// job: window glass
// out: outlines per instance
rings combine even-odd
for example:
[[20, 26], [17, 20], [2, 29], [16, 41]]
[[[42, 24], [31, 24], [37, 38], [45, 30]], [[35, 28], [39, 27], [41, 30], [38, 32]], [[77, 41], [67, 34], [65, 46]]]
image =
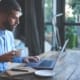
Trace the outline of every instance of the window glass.
[[65, 26], [65, 39], [68, 39], [69, 38], [68, 48], [80, 48], [80, 27], [78, 26]]
[[65, 23], [70, 23], [72, 23], [72, 26], [71, 24], [67, 25], [67, 24], [65, 26], [65, 39], [68, 38], [70, 39], [68, 46], [68, 48], [80, 48], [80, 26], [77, 26], [76, 23], [80, 23], [80, 0], [65, 0]]
[[79, 23], [80, 21], [80, 0], [65, 0], [65, 21], [70, 23], [74, 22], [75, 23]]
[[53, 0], [45, 0], [44, 3], [44, 18], [45, 22], [51, 22], [52, 21], [52, 17], [53, 13], [52, 12], [53, 4]]
[[44, 47], [45, 50], [43, 51], [47, 51], [51, 50], [51, 48], [52, 44], [51, 46], [52, 40], [52, 25], [53, 11], [53, 0], [44, 0], [44, 26], [45, 24], [44, 29], [45, 35], [44, 33], [45, 37], [45, 41], [44, 43], [45, 45], [45, 49]]
[[45, 40], [47, 40], [51, 45], [52, 39], [52, 25], [45, 25]]

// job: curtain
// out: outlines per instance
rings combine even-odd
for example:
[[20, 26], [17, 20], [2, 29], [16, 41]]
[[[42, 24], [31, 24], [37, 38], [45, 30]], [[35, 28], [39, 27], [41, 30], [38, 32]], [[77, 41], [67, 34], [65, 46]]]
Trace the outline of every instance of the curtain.
[[16, 36], [19, 38], [23, 39], [25, 43], [28, 47], [29, 49], [30, 55], [37, 55], [43, 52], [44, 50], [44, 20], [43, 11], [43, 7], [42, 0], [25, 0], [24, 4], [25, 4], [24, 8], [26, 9], [22, 10], [26, 13], [23, 13], [23, 17], [21, 21], [23, 21], [21, 23], [26, 25], [22, 25], [20, 24], [16, 31]]

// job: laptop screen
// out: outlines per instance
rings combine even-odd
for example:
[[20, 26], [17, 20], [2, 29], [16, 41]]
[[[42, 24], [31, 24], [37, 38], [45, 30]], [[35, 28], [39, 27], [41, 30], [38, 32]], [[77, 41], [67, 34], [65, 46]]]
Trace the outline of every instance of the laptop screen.
[[64, 44], [61, 50], [61, 53], [65, 51], [66, 48], [69, 41], [69, 39], [67, 39]]

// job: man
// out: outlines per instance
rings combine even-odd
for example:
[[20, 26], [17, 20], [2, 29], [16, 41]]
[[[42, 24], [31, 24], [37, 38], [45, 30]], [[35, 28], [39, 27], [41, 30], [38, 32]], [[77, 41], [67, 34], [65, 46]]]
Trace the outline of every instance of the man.
[[7, 67], [8, 62], [7, 64], [8, 61], [19, 62], [26, 62], [33, 61], [37, 61], [38, 59], [35, 55], [35, 57], [22, 58], [18, 55], [20, 55], [18, 51], [16, 51], [14, 43], [14, 38], [12, 32], [16, 27], [19, 23], [19, 19], [22, 14], [20, 6], [16, 1], [17, 0], [0, 0], [0, 72], [6, 71], [8, 66]]

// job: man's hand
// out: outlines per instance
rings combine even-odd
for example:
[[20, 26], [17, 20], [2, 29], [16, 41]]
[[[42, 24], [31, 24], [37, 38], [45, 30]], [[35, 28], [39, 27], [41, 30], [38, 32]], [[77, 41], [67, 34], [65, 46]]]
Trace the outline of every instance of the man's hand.
[[38, 62], [40, 60], [39, 56], [31, 56], [29, 57], [25, 57], [23, 60], [23, 62], [27, 63], [32, 62]]
[[9, 52], [0, 56], [0, 61], [2, 62], [11, 61], [13, 57], [18, 56], [20, 56], [20, 53], [17, 51], [12, 51], [10, 52]]

